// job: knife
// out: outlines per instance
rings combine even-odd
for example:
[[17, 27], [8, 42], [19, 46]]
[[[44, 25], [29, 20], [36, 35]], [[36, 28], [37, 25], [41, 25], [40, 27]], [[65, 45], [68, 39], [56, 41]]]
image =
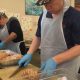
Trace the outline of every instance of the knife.
[[22, 70], [24, 66], [24, 63], [18, 67], [9, 77], [10, 79], [12, 77]]

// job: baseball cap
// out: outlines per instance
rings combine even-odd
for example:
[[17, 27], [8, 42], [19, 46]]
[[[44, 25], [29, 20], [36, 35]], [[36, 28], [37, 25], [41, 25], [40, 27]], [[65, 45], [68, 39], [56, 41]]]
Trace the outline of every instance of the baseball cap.
[[52, 0], [38, 0], [36, 3], [37, 7], [38, 6], [44, 5], [50, 2]]

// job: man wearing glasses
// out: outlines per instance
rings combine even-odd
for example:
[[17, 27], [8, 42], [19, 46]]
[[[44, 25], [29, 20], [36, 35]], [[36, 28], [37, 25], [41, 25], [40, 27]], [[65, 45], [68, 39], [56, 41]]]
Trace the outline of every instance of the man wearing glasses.
[[75, 75], [77, 75], [80, 64], [80, 23], [77, 21], [80, 21], [80, 12], [79, 12], [72, 7], [70, 5], [70, 1], [68, 0], [38, 0], [36, 4], [36, 5], [41, 6], [39, 5], [43, 5], [45, 6], [45, 10], [43, 10], [43, 12], [40, 17], [38, 23], [38, 28], [35, 36], [28, 52], [19, 62], [19, 66], [20, 65], [24, 62], [25, 62], [24, 66], [27, 66], [31, 60], [32, 59], [32, 55], [34, 52], [35, 51], [39, 48], [40, 45], [41, 47], [41, 69], [42, 73], [45, 73], [50, 76], [51, 75], [52, 75], [56, 68], [62, 68], [66, 70], [69, 78], [69, 80], [77, 80], [77, 76]]

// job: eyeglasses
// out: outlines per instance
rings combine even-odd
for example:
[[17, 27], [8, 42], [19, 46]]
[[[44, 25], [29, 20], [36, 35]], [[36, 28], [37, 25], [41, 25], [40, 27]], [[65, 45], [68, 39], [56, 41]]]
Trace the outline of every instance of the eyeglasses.
[[52, 0], [38, 0], [36, 3], [37, 7], [38, 6], [44, 5], [50, 2]]

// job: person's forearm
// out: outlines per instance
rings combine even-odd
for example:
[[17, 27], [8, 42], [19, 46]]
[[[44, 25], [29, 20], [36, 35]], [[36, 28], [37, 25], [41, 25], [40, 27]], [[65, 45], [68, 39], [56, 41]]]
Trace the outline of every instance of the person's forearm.
[[3, 40], [5, 41], [3, 42], [7, 43], [13, 40], [17, 37], [16, 33], [13, 32]]
[[31, 53], [32, 54], [38, 49], [40, 45], [40, 40], [41, 42], [40, 38], [39, 38], [35, 36], [29, 49], [27, 53]]
[[74, 58], [78, 56], [80, 56], [80, 45], [77, 45], [72, 48], [66, 51], [61, 53], [58, 55], [52, 58], [59, 64], [65, 62]]

